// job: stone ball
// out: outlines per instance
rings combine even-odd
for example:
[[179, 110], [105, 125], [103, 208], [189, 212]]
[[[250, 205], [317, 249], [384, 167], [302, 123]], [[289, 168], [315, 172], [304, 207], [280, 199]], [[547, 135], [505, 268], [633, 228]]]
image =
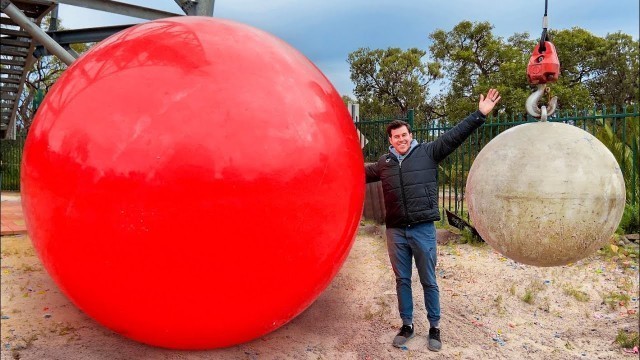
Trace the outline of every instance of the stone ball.
[[518, 262], [538, 266], [556, 266], [565, 265], [587, 257], [605, 244], [619, 224], [625, 205], [625, 187], [622, 173], [614, 156], [597, 138], [578, 127], [562, 123], [538, 122], [516, 126], [502, 133], [489, 142], [479, 153], [469, 172], [466, 187], [470, 218], [474, 226], [485, 241], [501, 254]]

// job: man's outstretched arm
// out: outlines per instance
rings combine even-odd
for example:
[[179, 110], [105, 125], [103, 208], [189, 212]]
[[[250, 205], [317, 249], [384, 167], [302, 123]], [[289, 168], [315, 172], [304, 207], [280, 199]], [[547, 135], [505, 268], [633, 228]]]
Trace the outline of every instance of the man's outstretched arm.
[[496, 89], [490, 89], [486, 97], [481, 93], [478, 106], [478, 110], [470, 115], [461, 122], [434, 141], [431, 148], [432, 152], [432, 156], [435, 161], [439, 162], [443, 160], [456, 149], [472, 134], [474, 130], [481, 126], [486, 121], [486, 115], [492, 111], [501, 97]]

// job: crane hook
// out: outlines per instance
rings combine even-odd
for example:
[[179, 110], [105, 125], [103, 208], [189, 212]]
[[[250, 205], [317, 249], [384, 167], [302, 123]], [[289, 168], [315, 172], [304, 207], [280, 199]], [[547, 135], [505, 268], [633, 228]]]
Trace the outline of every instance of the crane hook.
[[547, 117], [551, 115], [555, 112], [557, 104], [557, 96], [555, 96], [549, 100], [546, 106], [538, 106], [538, 103], [544, 95], [544, 94], [548, 92], [547, 84], [537, 84], [537, 90], [534, 92], [527, 98], [525, 106], [528, 114], [543, 121], [547, 121]]

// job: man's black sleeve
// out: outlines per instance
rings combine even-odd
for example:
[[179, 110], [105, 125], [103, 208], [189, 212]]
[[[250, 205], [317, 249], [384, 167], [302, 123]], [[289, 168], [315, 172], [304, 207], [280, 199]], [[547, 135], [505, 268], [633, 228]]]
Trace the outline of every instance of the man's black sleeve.
[[375, 163], [366, 163], [365, 166], [366, 183], [375, 182], [380, 180], [379, 174], [378, 171], [378, 164], [377, 162]]
[[454, 127], [440, 136], [428, 146], [428, 150], [433, 159], [437, 162], [439, 162], [443, 160], [456, 149], [479, 127], [485, 122], [486, 116], [478, 110], [473, 113]]

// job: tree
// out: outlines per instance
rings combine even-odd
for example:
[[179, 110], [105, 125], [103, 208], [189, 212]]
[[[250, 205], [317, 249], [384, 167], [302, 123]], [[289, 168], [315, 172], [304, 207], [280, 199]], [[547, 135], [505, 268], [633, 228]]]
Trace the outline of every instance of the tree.
[[550, 37], [556, 48], [560, 62], [561, 73], [557, 83], [551, 84], [554, 95], [558, 96], [559, 109], [582, 109], [593, 107], [594, 103], [594, 99], [590, 96], [588, 88], [586, 84], [596, 76], [597, 72], [597, 59], [599, 51], [603, 44], [602, 39], [581, 28], [575, 27], [569, 30], [550, 31]]
[[356, 85], [354, 92], [360, 104], [361, 118], [370, 118], [372, 114], [387, 116], [405, 115], [408, 109], [414, 109], [419, 114], [428, 112], [427, 97], [430, 83], [441, 77], [439, 65], [424, 63], [421, 59], [426, 55], [425, 51], [413, 48], [404, 51], [399, 48], [389, 48], [385, 50], [377, 49], [361, 48], [349, 54], [347, 61], [350, 65], [351, 79]]
[[557, 83], [551, 85], [553, 91], [559, 98], [560, 107], [564, 109], [583, 109], [595, 106], [624, 106], [638, 103], [638, 58], [639, 54], [638, 41], [633, 41], [631, 36], [619, 33], [610, 34], [603, 38], [596, 36], [581, 28], [575, 27], [568, 30], [550, 31], [552, 40], [556, 47], [561, 66], [561, 74]]
[[596, 104], [603, 105], [617, 105], [621, 106], [637, 104], [640, 102], [640, 94], [638, 90], [640, 87], [640, 71], [639, 66], [640, 50], [640, 41], [633, 41], [631, 36], [618, 32], [606, 36], [599, 52], [596, 64], [596, 76], [586, 84], [589, 91]]
[[502, 39], [494, 36], [491, 32], [493, 26], [487, 22], [473, 23], [469, 21], [462, 21], [450, 31], [436, 30], [428, 36], [433, 42], [429, 48], [436, 62], [440, 63], [446, 74], [449, 81], [449, 90], [445, 96], [442, 112], [446, 120], [453, 121], [461, 119], [476, 108], [479, 87], [485, 87], [488, 80], [500, 72], [501, 63], [512, 63], [517, 52], [506, 47]]
[[[25, 85], [19, 100], [16, 118], [17, 133], [27, 134], [40, 103], [57, 80], [62, 73], [68, 66], [55, 56], [43, 56], [36, 59], [26, 78]], [[87, 51], [92, 44], [72, 44], [71, 47], [76, 53], [81, 54]], [[42, 22], [41, 27], [45, 29], [49, 27], [51, 20], [50, 14]], [[59, 31], [64, 27], [58, 26]]]
[[356, 101], [349, 96], [347, 95], [342, 95], [341, 97], [346, 107], [348, 104], [349, 103], [355, 103]]
[[[417, 123], [438, 118], [440, 123], [454, 124], [476, 109], [479, 95], [494, 87], [500, 91], [502, 99], [494, 114], [525, 114], [525, 102], [535, 88], [528, 84], [526, 76], [527, 65], [539, 38], [531, 39], [529, 33], [516, 33], [505, 40], [492, 34], [493, 26], [487, 22], [474, 23], [463, 20], [449, 31], [439, 29], [428, 35], [432, 42], [429, 48], [431, 62], [424, 62], [428, 52], [414, 48], [405, 51], [395, 48], [373, 50], [362, 48], [350, 54], [348, 60], [351, 67], [351, 79], [356, 85], [355, 93], [361, 105], [361, 118], [370, 119], [375, 115], [392, 116], [411, 108], [415, 109]], [[567, 30], [550, 30], [549, 35], [556, 48], [560, 63], [560, 76], [557, 82], [549, 84], [551, 95], [558, 96], [558, 110], [581, 110], [598, 106], [625, 106], [640, 103], [640, 80], [639, 73], [640, 45], [629, 35], [618, 33], [610, 34], [605, 37], [598, 37], [583, 29], [575, 27]], [[437, 79], [445, 79], [445, 89], [442, 95], [429, 97], [429, 86]]]
[[[493, 27], [488, 22], [476, 23], [462, 21], [450, 31], [437, 30], [428, 36], [433, 42], [430, 48], [435, 60], [441, 64], [449, 81], [449, 87], [442, 103], [442, 111], [450, 122], [457, 121], [475, 109], [478, 94], [486, 92], [489, 87], [497, 87], [501, 92], [502, 100], [495, 113], [519, 114], [524, 112], [524, 104], [533, 89], [526, 81], [526, 68], [534, 47], [539, 39], [530, 40], [527, 33], [516, 33], [505, 41], [491, 33]], [[638, 104], [638, 42], [632, 40], [631, 36], [619, 33], [608, 35], [604, 38], [598, 37], [583, 29], [574, 28], [569, 30], [550, 31], [550, 37], [556, 48], [561, 66], [561, 73], [558, 81], [549, 85], [552, 95], [558, 96], [559, 109], [583, 109], [599, 105], [608, 106]]]

